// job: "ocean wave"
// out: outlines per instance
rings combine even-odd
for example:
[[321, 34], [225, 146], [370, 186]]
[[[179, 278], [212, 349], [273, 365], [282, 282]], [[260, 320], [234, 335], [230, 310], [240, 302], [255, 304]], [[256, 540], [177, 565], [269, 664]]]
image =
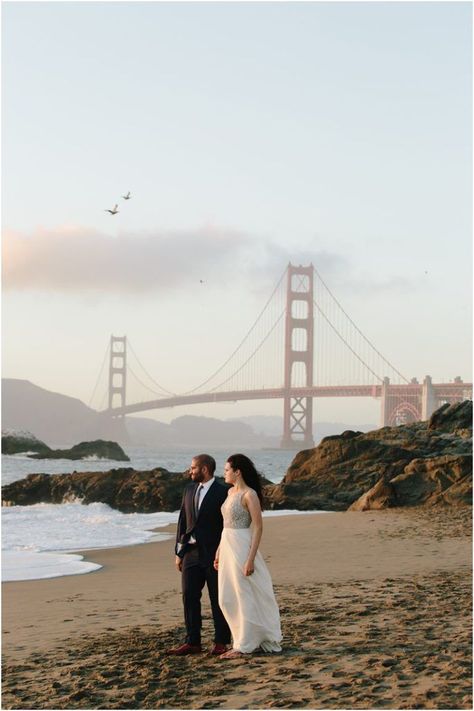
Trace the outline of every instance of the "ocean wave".
[[107, 461], [114, 462], [117, 460], [113, 460], [106, 458], [108, 457], [102, 457], [98, 455], [89, 455], [84, 457], [83, 458], [82, 456], [81, 461], [88, 461], [92, 462], [97, 461]]
[[23, 551], [2, 551], [2, 581], [7, 582], [43, 579], [88, 573], [100, 569], [101, 565], [83, 560], [83, 556], [79, 555], [50, 553], [25, 550]]
[[[69, 554], [79, 551], [140, 544], [155, 540], [165, 540], [171, 537], [167, 534], [157, 533], [153, 530], [177, 521], [178, 513], [124, 514], [102, 503], [84, 505], [76, 501], [62, 504], [50, 504], [42, 503], [29, 506], [6, 506], [2, 512], [2, 557], [9, 563], [5, 569], [2, 564], [2, 580], [22, 580], [82, 573], [97, 569], [86, 561], [80, 564], [76, 555], [71, 558]], [[44, 554], [55, 554], [55, 558], [44, 558]], [[33, 572], [28, 573], [28, 564]]]

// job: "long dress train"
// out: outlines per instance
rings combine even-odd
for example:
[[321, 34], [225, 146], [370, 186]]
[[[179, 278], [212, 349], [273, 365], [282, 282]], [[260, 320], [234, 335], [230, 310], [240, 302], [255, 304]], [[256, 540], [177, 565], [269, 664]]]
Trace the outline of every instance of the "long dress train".
[[261, 553], [257, 552], [254, 563], [254, 572], [249, 576], [244, 576], [243, 567], [247, 559], [251, 544], [251, 516], [241, 501], [242, 496], [235, 493], [229, 495], [222, 507], [224, 526], [219, 551], [218, 587], [219, 591], [219, 605], [231, 630], [233, 641], [233, 648], [243, 653], [249, 653], [260, 647], [267, 652], [281, 652], [280, 642], [282, 638], [278, 605], [275, 598], [270, 574]]

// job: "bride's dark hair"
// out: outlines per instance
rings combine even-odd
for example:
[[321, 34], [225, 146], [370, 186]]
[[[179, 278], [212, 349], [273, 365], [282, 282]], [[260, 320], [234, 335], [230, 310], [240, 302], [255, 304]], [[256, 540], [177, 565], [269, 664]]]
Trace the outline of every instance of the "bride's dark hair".
[[234, 470], [240, 470], [244, 481], [251, 488], [255, 490], [259, 499], [262, 511], [264, 507], [264, 500], [261, 481], [260, 482], [260, 477], [253, 463], [246, 455], [239, 453], [230, 456], [227, 461]]

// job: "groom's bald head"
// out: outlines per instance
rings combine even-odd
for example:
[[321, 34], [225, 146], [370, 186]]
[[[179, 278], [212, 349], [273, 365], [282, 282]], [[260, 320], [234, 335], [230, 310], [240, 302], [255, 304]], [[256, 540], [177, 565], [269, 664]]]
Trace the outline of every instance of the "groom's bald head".
[[200, 454], [193, 457], [193, 462], [202, 470], [206, 469], [210, 479], [213, 476], [216, 469], [216, 464], [215, 459], [211, 456], [207, 454]]

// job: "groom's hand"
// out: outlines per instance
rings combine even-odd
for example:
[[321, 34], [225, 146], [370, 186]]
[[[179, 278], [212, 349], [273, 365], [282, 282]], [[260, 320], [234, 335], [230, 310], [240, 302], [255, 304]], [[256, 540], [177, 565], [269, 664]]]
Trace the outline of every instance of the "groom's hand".
[[178, 571], [182, 571], [182, 560], [179, 556], [175, 556], [175, 564]]

